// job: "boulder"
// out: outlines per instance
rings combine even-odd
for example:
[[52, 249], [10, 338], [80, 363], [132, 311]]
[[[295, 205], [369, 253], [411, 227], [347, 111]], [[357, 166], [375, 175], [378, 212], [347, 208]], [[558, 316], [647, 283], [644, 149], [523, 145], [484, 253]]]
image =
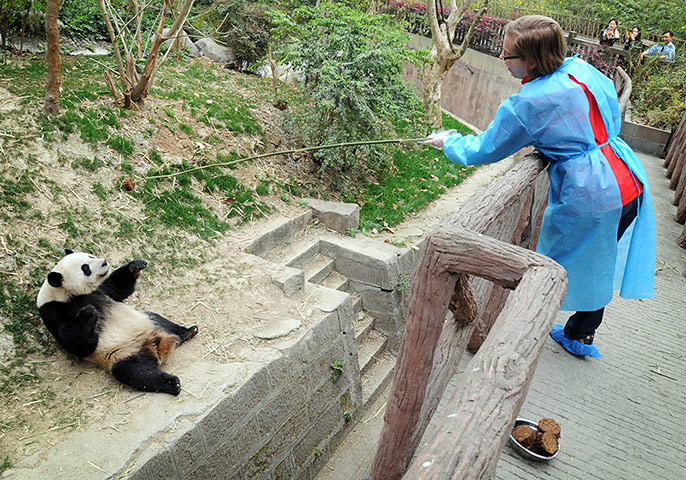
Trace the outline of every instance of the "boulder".
[[[180, 39], [181, 46], [187, 50], [190, 55], [197, 56], [201, 53], [198, 48], [192, 41], [188, 35], [183, 29], [177, 35]], [[163, 45], [167, 48], [175, 39], [171, 39], [164, 42]], [[166, 35], [169, 30], [167, 27], [163, 31], [163, 35]]]
[[235, 63], [236, 57], [234, 53], [229, 49], [218, 44], [210, 37], [206, 37], [198, 40], [195, 44], [201, 54], [206, 56], [217, 63], [226, 65]]

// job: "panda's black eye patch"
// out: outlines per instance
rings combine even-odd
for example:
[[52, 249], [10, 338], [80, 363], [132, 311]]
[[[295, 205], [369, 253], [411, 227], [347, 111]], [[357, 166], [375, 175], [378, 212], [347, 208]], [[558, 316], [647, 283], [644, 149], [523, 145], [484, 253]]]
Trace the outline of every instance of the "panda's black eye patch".
[[92, 272], [88, 264], [83, 264], [81, 267], [82, 272], [87, 276], [90, 276]]

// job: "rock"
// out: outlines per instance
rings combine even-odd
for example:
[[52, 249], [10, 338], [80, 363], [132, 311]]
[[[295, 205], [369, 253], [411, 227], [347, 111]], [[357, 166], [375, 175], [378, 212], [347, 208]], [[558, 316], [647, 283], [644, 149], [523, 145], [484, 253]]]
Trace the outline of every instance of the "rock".
[[[299, 78], [297, 72], [293, 69], [291, 65], [279, 65], [277, 64], [274, 69], [277, 80], [292, 84], [298, 83]], [[257, 75], [271, 79], [273, 76], [271, 66], [267, 64], [257, 66], [256, 73]]]
[[221, 46], [215, 42], [212, 38], [207, 37], [198, 40], [195, 44], [201, 54], [206, 56], [216, 62], [224, 65], [236, 63], [236, 56], [226, 47]]
[[359, 225], [359, 215], [360, 209], [359, 205], [352, 203], [332, 202], [313, 199], [305, 199], [306, 204], [313, 210], [314, 215], [323, 225], [340, 233], [345, 233], [350, 230], [357, 229]]
[[285, 295], [289, 297], [303, 290], [304, 284], [304, 274], [303, 270], [289, 267], [283, 267], [272, 275], [272, 281], [278, 285], [285, 294]]
[[[190, 55], [196, 56], [200, 55], [200, 51], [196, 45], [192, 41], [188, 35], [183, 29], [177, 35], [180, 39], [181, 46], [187, 50]], [[171, 39], [164, 42], [165, 50], [175, 39]], [[166, 35], [170, 29], [166, 28], [163, 31], [163, 35]]]
[[257, 328], [254, 333], [257, 338], [269, 340], [283, 337], [300, 328], [302, 322], [298, 320], [282, 320], [271, 324]]
[[109, 52], [106, 48], [100, 47], [94, 47], [91, 49], [76, 49], [69, 52], [69, 55], [74, 56], [105, 56], [109, 54]]

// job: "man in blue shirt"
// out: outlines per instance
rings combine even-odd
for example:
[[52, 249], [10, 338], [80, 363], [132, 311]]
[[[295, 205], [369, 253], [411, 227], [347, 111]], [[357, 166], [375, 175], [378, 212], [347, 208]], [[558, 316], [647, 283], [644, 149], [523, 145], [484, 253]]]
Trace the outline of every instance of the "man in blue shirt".
[[676, 49], [673, 43], [674, 36], [672, 31], [666, 31], [662, 36], [662, 42], [654, 45], [640, 54], [640, 61], [643, 62], [646, 55], [657, 55], [666, 60], [672, 61], [674, 58]]

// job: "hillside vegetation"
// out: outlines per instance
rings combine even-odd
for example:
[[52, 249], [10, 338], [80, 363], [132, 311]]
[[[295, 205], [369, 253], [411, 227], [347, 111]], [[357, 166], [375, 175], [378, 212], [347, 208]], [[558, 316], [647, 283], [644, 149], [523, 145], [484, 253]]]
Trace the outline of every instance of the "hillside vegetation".
[[[227, 162], [259, 153], [279, 151], [303, 145], [281, 127], [282, 112], [273, 106], [273, 89], [269, 80], [228, 70], [206, 59], [186, 58], [165, 62], [143, 111], [128, 111], [115, 106], [100, 74], [112, 66], [109, 59], [64, 56], [63, 73], [62, 115], [50, 119], [42, 113], [46, 59], [42, 56], [0, 54], [0, 308], [0, 401], [3, 469], [20, 459], [8, 438], [28, 438], [64, 424], [73, 429], [87, 421], [90, 402], [78, 407], [79, 422], [65, 422], [73, 408], [66, 402], [62, 384], [51, 381], [53, 375], [43, 367], [64, 356], [42, 325], [34, 302], [40, 285], [65, 248], [88, 251], [107, 257], [115, 266], [136, 257], [148, 260], [155, 278], [146, 277], [142, 284], [173, 299], [175, 286], [188, 285], [205, 276], [203, 268], [217, 253], [216, 246], [236, 235], [245, 236], [245, 223], [302, 208], [302, 197], [358, 201], [363, 208], [361, 235], [393, 226], [462, 180], [471, 170], [447, 162], [440, 153], [428, 147], [409, 145], [388, 148], [383, 173], [370, 170], [345, 174], [350, 183], [344, 188], [334, 188], [333, 173], [321, 169], [311, 156], [304, 154], [279, 155], [225, 167], [214, 166], [183, 174], [189, 168]], [[292, 108], [306, 104], [308, 98], [294, 86], [282, 84], [280, 90]], [[50, 414], [37, 417], [35, 407]], [[175, 175], [151, 180], [148, 176]]]

